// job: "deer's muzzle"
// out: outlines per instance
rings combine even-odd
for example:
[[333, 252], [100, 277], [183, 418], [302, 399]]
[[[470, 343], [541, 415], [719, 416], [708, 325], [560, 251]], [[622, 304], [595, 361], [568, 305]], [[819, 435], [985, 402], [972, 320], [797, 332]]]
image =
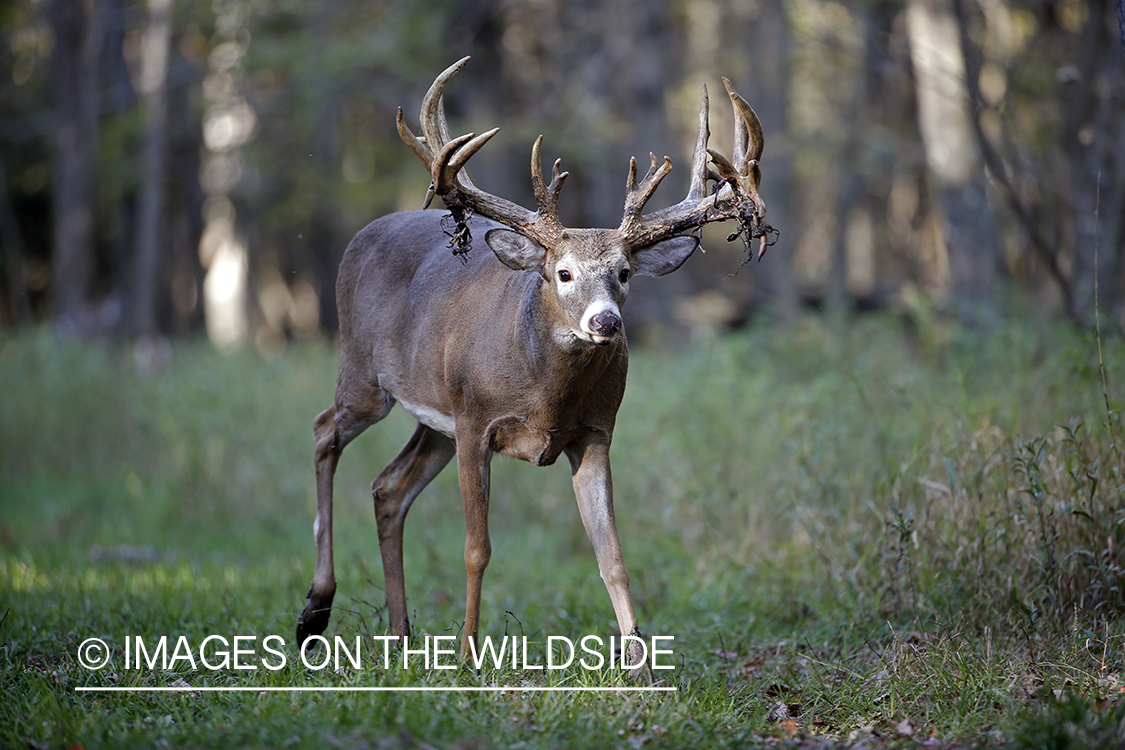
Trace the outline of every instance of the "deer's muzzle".
[[604, 311], [592, 317], [589, 323], [590, 332], [597, 336], [602, 337], [608, 340], [614, 336], [620, 331], [622, 324], [620, 317], [612, 312], [608, 311]]

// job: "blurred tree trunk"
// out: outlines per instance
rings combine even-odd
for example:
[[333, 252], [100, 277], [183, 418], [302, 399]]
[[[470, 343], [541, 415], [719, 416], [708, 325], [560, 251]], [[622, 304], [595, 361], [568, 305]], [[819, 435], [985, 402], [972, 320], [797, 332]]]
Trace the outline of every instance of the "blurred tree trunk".
[[870, 32], [874, 22], [868, 9], [862, 6], [856, 10], [864, 29], [864, 64], [858, 69], [853, 90], [842, 105], [841, 125], [845, 128], [843, 149], [838, 161], [839, 173], [837, 180], [834, 232], [830, 268], [824, 291], [824, 308], [834, 316], [842, 316], [848, 310], [849, 290], [848, 226], [850, 218], [861, 204], [867, 187], [860, 156], [865, 143], [863, 123], [874, 113], [869, 107], [872, 92], [867, 74], [876, 53], [876, 46], [881, 40]]
[[[905, 183], [918, 184], [919, 164], [916, 156], [919, 137], [916, 119], [913, 115], [914, 89], [908, 71], [909, 50], [904, 36], [899, 30], [903, 7], [895, 0], [878, 0], [857, 11], [863, 25], [863, 59], [858, 78], [864, 99], [859, 121], [855, 122], [860, 193], [855, 211], [850, 218], [845, 214], [842, 228], [846, 245], [851, 244], [846, 279], [849, 291], [861, 309], [864, 304], [878, 306], [888, 303], [888, 294], [906, 278], [925, 285], [934, 272], [917, 246], [917, 238], [910, 228], [910, 216], [902, 198]], [[910, 157], [897, 162], [886, 157], [895, 151], [910, 153]]]
[[762, 285], [768, 288], [767, 297], [782, 319], [792, 321], [797, 316], [798, 296], [793, 271], [793, 252], [798, 232], [793, 224], [794, 174], [789, 122], [789, 105], [791, 98], [790, 73], [792, 65], [790, 24], [783, 0], [767, 0], [753, 25], [750, 47], [750, 70], [754, 72], [752, 100], [763, 126], [768, 150], [763, 153], [763, 180], [762, 193], [767, 209], [767, 221], [779, 230], [778, 247], [761, 268], [764, 277]]
[[1119, 39], [1123, 52], [1125, 52], [1125, 0], [1115, 0], [1114, 4], [1119, 27]]
[[1024, 177], [1011, 175], [1009, 167], [985, 133], [981, 120], [986, 106], [980, 83], [983, 58], [980, 45], [973, 42], [970, 31], [976, 21], [966, 0], [953, 0], [961, 33], [961, 45], [966, 68], [967, 89], [972, 112], [971, 121], [973, 132], [985, 165], [1000, 190], [1010, 211], [1027, 236], [1030, 252], [1036, 256], [1054, 282], [1061, 297], [1065, 313], [1075, 320], [1077, 312], [1070, 278], [1064, 273], [1058, 257], [1057, 244], [1048, 239], [1033, 212], [1021, 199], [1017, 185]]
[[246, 241], [245, 220], [240, 220], [233, 200], [243, 179], [242, 150], [254, 130], [254, 111], [244, 99], [245, 71], [242, 65], [251, 37], [246, 31], [250, 16], [249, 3], [244, 0], [214, 3], [215, 29], [208, 58], [208, 72], [203, 88], [207, 107], [203, 123], [204, 142], [208, 152], [201, 170], [203, 187], [207, 197], [204, 210], [204, 227], [200, 241], [200, 256], [205, 272], [202, 294], [205, 327], [213, 344], [224, 351], [242, 347], [252, 331], [248, 305], [249, 289], [249, 256]]
[[[1062, 150], [1066, 163], [1066, 183], [1058, 186], [1067, 196], [1069, 207], [1065, 220], [1070, 225], [1068, 235], [1072, 239], [1074, 306], [1072, 317], [1089, 319], [1093, 304], [1093, 293], [1096, 275], [1103, 296], [1111, 289], [1109, 268], [1117, 262], [1112, 253], [1106, 252], [1094, 263], [1094, 246], [1100, 241], [1098, 229], [1109, 228], [1108, 236], [1117, 234], [1111, 229], [1114, 218], [1099, 210], [1099, 199], [1113, 195], [1113, 178], [1102, 180], [1103, 165], [1121, 157], [1121, 153], [1112, 154], [1113, 144], [1121, 144], [1122, 123], [1108, 110], [1106, 98], [1107, 87], [1102, 82], [1121, 78], [1120, 60], [1113, 49], [1109, 19], [1109, 0], [1089, 0], [1088, 16], [1080, 34], [1072, 68], [1072, 78], [1063, 89], [1063, 127]], [[1111, 213], [1120, 219], [1120, 202]]]
[[96, 63], [102, 37], [96, 0], [51, 0], [46, 14], [54, 37], [50, 69], [50, 84], [54, 121], [52, 158], [53, 186], [53, 219], [51, 292], [55, 319], [65, 327], [82, 325], [94, 268], [95, 230], [97, 115]]
[[907, 23], [914, 69], [919, 125], [929, 170], [938, 199], [950, 275], [947, 294], [949, 300], [959, 312], [968, 314], [993, 307], [995, 302], [993, 286], [999, 261], [999, 238], [994, 217], [987, 202], [985, 177], [981, 165], [981, 158], [972, 130], [968, 108], [968, 95], [960, 29], [952, 0], [910, 0], [907, 12]]
[[133, 334], [150, 335], [157, 331], [157, 310], [158, 292], [163, 293], [160, 270], [161, 250], [164, 246], [161, 235], [164, 203], [167, 130], [167, 76], [171, 30], [171, 0], [149, 0], [149, 23], [144, 33], [141, 60], [140, 90], [144, 100], [146, 117], [142, 158], [142, 177], [136, 227], [136, 240], [132, 284], [133, 315], [132, 320]]
[[[8, 190], [4, 189], [0, 191], [0, 240], [4, 248], [4, 263], [3, 270], [6, 280], [7, 310], [0, 309], [0, 325], [8, 323], [19, 325], [27, 319], [30, 312], [28, 300], [23, 278], [23, 264], [26, 253], [26, 246]], [[0, 158], [0, 176], [7, 177], [7, 166]]]

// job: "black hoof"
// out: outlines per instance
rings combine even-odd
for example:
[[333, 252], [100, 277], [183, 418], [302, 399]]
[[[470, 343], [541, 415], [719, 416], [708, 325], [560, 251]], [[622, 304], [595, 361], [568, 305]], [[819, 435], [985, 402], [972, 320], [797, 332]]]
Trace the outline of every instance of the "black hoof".
[[298, 649], [302, 646], [306, 639], [312, 636], [321, 635], [326, 629], [330, 619], [331, 611], [331, 600], [324, 602], [310, 591], [307, 605], [298, 620], [296, 631]]

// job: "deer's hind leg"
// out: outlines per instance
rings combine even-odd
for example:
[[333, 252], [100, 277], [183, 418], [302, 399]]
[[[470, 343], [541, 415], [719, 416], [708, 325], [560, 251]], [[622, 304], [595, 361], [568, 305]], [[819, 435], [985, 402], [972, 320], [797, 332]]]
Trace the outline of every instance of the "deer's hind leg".
[[376, 385], [367, 385], [357, 392], [340, 384], [337, 389], [335, 403], [317, 416], [314, 422], [315, 451], [314, 460], [316, 477], [317, 509], [314, 530], [317, 551], [315, 571], [305, 607], [298, 620], [296, 631], [298, 647], [310, 636], [320, 634], [327, 628], [336, 587], [333, 558], [332, 513], [334, 476], [340, 455], [345, 447], [368, 427], [385, 418], [395, 404], [393, 397]]
[[409, 636], [409, 620], [407, 615], [403, 563], [403, 526], [406, 515], [415, 498], [449, 462], [455, 453], [455, 446], [450, 438], [420, 423], [411, 438], [400, 453], [373, 482], [372, 489], [384, 575], [390, 633], [397, 636]]

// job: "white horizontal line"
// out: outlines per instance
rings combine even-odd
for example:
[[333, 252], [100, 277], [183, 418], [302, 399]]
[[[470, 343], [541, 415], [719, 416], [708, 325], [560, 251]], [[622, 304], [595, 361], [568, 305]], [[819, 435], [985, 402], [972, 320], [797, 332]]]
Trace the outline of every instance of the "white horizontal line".
[[76, 692], [279, 692], [678, 692], [678, 687], [567, 687], [545, 686], [440, 686], [429, 687], [421, 686], [392, 687], [380, 686], [258, 686], [204, 686], [200, 687], [182, 686], [153, 686], [145, 687], [99, 686], [86, 687], [80, 686], [75, 688]]

